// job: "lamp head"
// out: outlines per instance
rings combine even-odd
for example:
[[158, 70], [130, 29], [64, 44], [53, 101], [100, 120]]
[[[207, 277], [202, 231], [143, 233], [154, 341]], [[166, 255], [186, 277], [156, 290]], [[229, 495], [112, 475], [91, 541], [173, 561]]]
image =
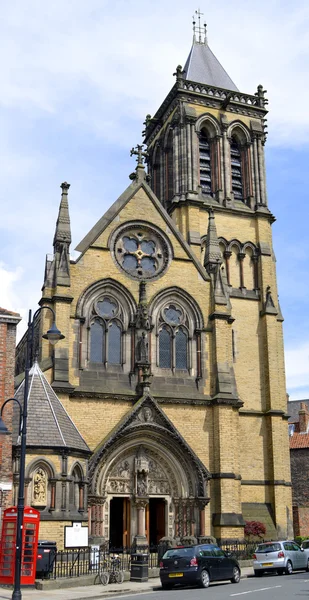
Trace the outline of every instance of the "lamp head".
[[11, 433], [7, 428], [1, 416], [0, 417], [0, 436], [3, 435], [9, 435]]
[[47, 333], [42, 336], [45, 339], [49, 340], [49, 342], [53, 345], [54, 345], [60, 340], [65, 338], [65, 337], [57, 327], [55, 322], [53, 322], [51, 327], [47, 332]]

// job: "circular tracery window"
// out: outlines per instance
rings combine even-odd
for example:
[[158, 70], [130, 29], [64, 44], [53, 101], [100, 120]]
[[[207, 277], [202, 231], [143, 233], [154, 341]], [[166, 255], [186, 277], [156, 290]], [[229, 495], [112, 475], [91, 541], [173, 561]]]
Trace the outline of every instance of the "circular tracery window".
[[161, 233], [149, 226], [136, 224], [129, 227], [127, 226], [113, 236], [113, 244], [114, 256], [117, 262], [127, 274], [137, 279], [150, 279], [159, 276], [165, 269], [171, 256], [171, 250], [168, 242]]

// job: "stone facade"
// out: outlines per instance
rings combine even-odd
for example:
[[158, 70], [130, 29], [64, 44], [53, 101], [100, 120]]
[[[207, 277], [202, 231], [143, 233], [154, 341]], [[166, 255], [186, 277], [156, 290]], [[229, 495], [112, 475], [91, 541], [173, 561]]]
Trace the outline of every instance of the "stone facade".
[[[14, 393], [15, 343], [16, 345], [16, 329], [17, 325], [21, 319], [19, 314], [0, 308], [0, 407], [2, 407], [4, 402], [8, 399], [13, 397]], [[0, 528], [1, 522], [2, 511], [12, 504], [12, 435], [0, 436]], [[8, 430], [12, 432], [12, 414], [13, 410], [12, 403], [8, 403], [4, 409], [3, 415], [3, 419]]]
[[[88, 497], [90, 531], [98, 539], [107, 538], [115, 545], [129, 545], [135, 540], [155, 543], [160, 536], [213, 535], [219, 539], [242, 538], [245, 518], [256, 507], [257, 516], [265, 509], [271, 522], [267, 535], [289, 536], [292, 532], [292, 508], [281, 310], [278, 300], [271, 227], [274, 218], [267, 206], [264, 157], [266, 102], [262, 86], [251, 96], [187, 80], [184, 71], [178, 66], [175, 85], [153, 118], [147, 115], [145, 132], [146, 154], [140, 145], [131, 153], [137, 157], [137, 165], [127, 189], [76, 247], [80, 254], [76, 261], [68, 260], [71, 237], [68, 203], [69, 183], [62, 184], [62, 194], [54, 241], [54, 256], [46, 265], [41, 306], [52, 306], [56, 313], [57, 325], [65, 336], [52, 353], [44, 340], [39, 355], [46, 376], [92, 452], [89, 462]], [[42, 332], [49, 327], [49, 311], [41, 312]], [[146, 157], [149, 173], [143, 170]]]

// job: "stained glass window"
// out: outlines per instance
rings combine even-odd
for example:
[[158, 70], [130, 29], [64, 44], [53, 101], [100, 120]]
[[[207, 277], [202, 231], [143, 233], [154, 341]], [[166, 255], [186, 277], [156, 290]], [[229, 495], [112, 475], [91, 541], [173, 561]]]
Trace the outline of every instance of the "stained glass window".
[[181, 323], [182, 316], [182, 312], [174, 306], [170, 305], [169, 307], [164, 310], [164, 317], [167, 322], [173, 325], [177, 325]]
[[141, 228], [132, 225], [126, 229], [125, 234], [119, 233], [115, 238], [115, 242], [113, 242], [114, 251], [113, 255], [117, 262], [131, 277], [139, 279], [150, 279], [158, 276], [164, 271], [168, 264], [168, 259], [170, 254], [169, 243], [161, 233], [149, 227]]
[[121, 330], [119, 326], [114, 322], [112, 322], [108, 329], [108, 363], [113, 364], [121, 364]]
[[176, 357], [175, 363], [176, 369], [187, 369], [187, 334], [181, 328], [176, 332], [175, 341], [175, 359]]
[[103, 324], [99, 320], [95, 320], [91, 325], [90, 338], [90, 361], [95, 362], [102, 363], [104, 360], [104, 342], [105, 332]]
[[172, 368], [171, 340], [171, 333], [164, 327], [159, 334], [159, 366], [162, 368]]
[[108, 298], [104, 298], [103, 300], [99, 300], [97, 304], [97, 312], [103, 317], [108, 317], [110, 318], [114, 316], [117, 312], [117, 307], [116, 303], [112, 301]]

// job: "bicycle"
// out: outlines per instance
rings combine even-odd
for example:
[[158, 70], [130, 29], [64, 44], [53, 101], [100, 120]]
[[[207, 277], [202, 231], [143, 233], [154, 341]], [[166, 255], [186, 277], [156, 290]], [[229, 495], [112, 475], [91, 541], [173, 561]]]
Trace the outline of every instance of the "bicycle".
[[113, 556], [109, 558], [109, 560], [105, 559], [99, 571], [99, 579], [101, 584], [105, 586], [109, 583], [115, 583], [122, 584], [124, 580], [124, 573], [121, 569], [121, 562], [119, 556]]

